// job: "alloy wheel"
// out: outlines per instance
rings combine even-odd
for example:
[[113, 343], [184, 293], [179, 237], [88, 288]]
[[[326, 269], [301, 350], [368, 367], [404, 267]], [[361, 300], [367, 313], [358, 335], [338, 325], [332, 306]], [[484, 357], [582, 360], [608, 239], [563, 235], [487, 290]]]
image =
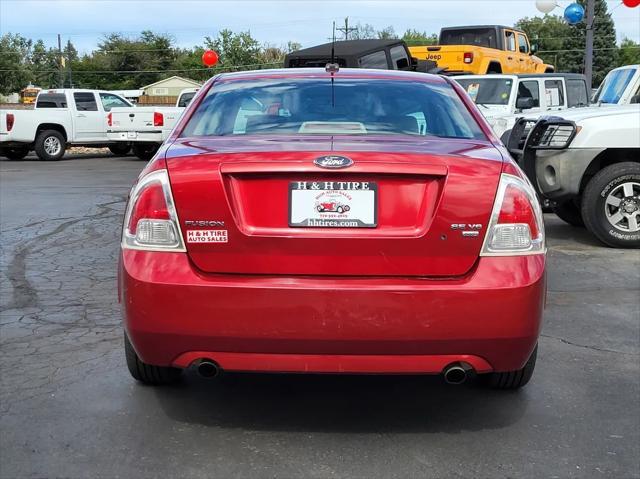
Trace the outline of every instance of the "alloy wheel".
[[608, 222], [617, 229], [626, 232], [636, 232], [640, 231], [640, 182], [629, 181], [621, 184], [611, 190], [605, 201], [605, 212]]
[[49, 136], [44, 141], [44, 149], [47, 154], [51, 156], [55, 156], [59, 154], [61, 150], [61, 144], [58, 138], [54, 136]]

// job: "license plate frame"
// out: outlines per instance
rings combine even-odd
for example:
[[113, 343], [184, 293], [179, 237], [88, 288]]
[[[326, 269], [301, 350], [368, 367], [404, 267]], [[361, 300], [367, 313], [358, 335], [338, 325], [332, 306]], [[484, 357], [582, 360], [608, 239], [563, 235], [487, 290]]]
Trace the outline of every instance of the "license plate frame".
[[288, 226], [295, 228], [376, 228], [378, 217], [378, 198], [379, 192], [377, 182], [365, 181], [324, 180], [314, 181], [290, 181], [288, 187]]

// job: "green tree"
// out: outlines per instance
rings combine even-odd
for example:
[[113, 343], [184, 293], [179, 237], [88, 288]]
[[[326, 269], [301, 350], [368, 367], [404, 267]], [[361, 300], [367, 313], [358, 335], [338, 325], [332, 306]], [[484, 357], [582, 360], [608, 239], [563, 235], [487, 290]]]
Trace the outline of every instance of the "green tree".
[[434, 45], [438, 43], [438, 35], [434, 33], [429, 35], [426, 31], [421, 32], [417, 30], [413, 29], [407, 29], [401, 38], [409, 45]]
[[250, 31], [235, 33], [227, 29], [219, 31], [217, 38], [205, 37], [205, 47], [216, 51], [219, 56], [219, 67], [227, 69], [251, 69], [253, 65], [262, 63], [260, 55], [261, 49], [259, 42], [250, 35]]
[[17, 34], [8, 33], [0, 36], [0, 93], [7, 94], [18, 92], [34, 79], [29, 59], [32, 45], [32, 41]]
[[394, 28], [392, 26], [388, 26], [381, 30], [377, 31], [376, 36], [377, 34], [377, 38], [382, 39], [397, 39], [398, 37], [395, 32]]
[[630, 65], [635, 64], [640, 64], [640, 44], [635, 42], [630, 39], [625, 37], [621, 43], [619, 50], [618, 62], [618, 66]]
[[362, 24], [358, 22], [352, 31], [349, 33], [348, 38], [350, 40], [373, 39], [377, 38], [377, 34], [375, 28], [370, 24]]
[[37, 86], [45, 88], [57, 87], [60, 83], [60, 57], [58, 51], [52, 48], [47, 48], [42, 40], [37, 40], [33, 45], [30, 58], [30, 62], [32, 74], [33, 83]]

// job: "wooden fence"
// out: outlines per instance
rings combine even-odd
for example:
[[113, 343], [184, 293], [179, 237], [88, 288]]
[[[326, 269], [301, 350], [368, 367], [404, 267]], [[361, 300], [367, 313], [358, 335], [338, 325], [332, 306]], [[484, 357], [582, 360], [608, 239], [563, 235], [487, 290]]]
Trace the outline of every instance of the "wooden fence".
[[177, 101], [178, 96], [167, 96], [143, 95], [138, 98], [138, 105], [175, 105]]

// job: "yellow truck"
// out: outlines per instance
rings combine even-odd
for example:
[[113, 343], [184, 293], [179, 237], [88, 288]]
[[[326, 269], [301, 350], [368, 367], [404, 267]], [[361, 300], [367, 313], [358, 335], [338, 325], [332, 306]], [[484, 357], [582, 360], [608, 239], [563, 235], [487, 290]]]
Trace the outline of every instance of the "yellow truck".
[[449, 75], [498, 73], [512, 74], [535, 73], [554, 73], [554, 66], [545, 63], [533, 54], [535, 50], [530, 44], [528, 37], [523, 31], [510, 27], [495, 25], [482, 25], [480, 26], [465, 26], [445, 28], [441, 29], [438, 45], [409, 47], [412, 56], [418, 59], [436, 62], [438, 73]]

